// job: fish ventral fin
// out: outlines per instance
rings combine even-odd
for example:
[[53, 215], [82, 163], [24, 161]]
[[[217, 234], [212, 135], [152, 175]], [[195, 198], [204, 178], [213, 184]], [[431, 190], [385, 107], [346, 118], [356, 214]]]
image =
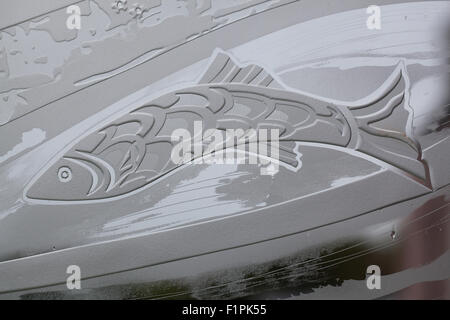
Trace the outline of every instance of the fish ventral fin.
[[241, 65], [237, 62], [228, 54], [223, 51], [217, 51], [207, 70], [203, 75], [198, 84], [221, 83], [233, 83], [264, 87], [280, 87], [280, 85], [269, 72], [262, 67], [254, 64]]
[[430, 188], [428, 169], [422, 158], [422, 153], [420, 145], [413, 136], [413, 110], [409, 104], [410, 92], [410, 83], [405, 65], [403, 61], [397, 65], [394, 71], [384, 83], [371, 95], [351, 105], [347, 106], [354, 118], [358, 129], [358, 138], [354, 149], [370, 155], [400, 169], [415, 180]]

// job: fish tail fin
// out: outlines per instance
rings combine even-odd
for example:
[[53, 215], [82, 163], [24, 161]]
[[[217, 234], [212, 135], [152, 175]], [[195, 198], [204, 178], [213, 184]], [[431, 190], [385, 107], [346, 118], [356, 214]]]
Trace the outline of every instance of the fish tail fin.
[[368, 154], [399, 169], [424, 185], [430, 188], [428, 168], [422, 157], [421, 147], [414, 137], [413, 132], [413, 110], [409, 104], [410, 94], [410, 83], [405, 64], [401, 61], [390, 76], [377, 90], [367, 97], [347, 106], [354, 118], [358, 128], [357, 138], [354, 143], [354, 148], [358, 151]]

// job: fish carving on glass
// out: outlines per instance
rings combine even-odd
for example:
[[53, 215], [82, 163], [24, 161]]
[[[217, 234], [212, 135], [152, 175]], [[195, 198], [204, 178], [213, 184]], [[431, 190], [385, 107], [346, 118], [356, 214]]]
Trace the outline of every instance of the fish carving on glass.
[[[89, 201], [114, 199], [135, 193], [174, 170], [185, 165], [171, 161], [171, 154], [175, 143], [170, 137], [174, 130], [180, 128], [193, 132], [194, 122], [201, 121], [204, 129], [279, 129], [280, 162], [295, 169], [299, 165], [295, 150], [296, 142], [310, 142], [316, 145], [331, 145], [345, 148], [370, 159], [383, 162], [400, 172], [427, 186], [427, 168], [422, 160], [420, 146], [412, 135], [412, 110], [409, 105], [409, 81], [405, 66], [401, 61], [392, 73], [376, 91], [364, 99], [352, 102], [340, 102], [291, 89], [264, 68], [255, 64], [241, 65], [225, 52], [219, 51], [213, 57], [211, 63], [197, 84], [176, 90], [138, 107], [79, 139], [73, 146], [55, 159], [34, 178], [24, 193], [27, 199], [51, 201]], [[202, 148], [208, 150], [206, 141]], [[193, 154], [189, 160], [195, 161]]]

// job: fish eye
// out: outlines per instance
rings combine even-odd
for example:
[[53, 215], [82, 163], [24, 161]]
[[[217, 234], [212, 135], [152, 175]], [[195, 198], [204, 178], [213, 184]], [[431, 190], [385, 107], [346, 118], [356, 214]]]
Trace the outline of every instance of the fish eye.
[[72, 178], [72, 172], [70, 168], [65, 166], [58, 169], [58, 177], [60, 181], [64, 183], [69, 182]]

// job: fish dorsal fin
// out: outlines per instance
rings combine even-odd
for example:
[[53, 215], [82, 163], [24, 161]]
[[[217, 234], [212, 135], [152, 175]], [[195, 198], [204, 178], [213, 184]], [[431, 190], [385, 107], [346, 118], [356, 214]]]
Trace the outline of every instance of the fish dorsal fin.
[[280, 86], [273, 76], [262, 67], [254, 64], [241, 65], [234, 60], [231, 56], [226, 53], [221, 51], [216, 54], [211, 63], [199, 82], [199, 84], [218, 83], [238, 83], [263, 87], [280, 87]]

